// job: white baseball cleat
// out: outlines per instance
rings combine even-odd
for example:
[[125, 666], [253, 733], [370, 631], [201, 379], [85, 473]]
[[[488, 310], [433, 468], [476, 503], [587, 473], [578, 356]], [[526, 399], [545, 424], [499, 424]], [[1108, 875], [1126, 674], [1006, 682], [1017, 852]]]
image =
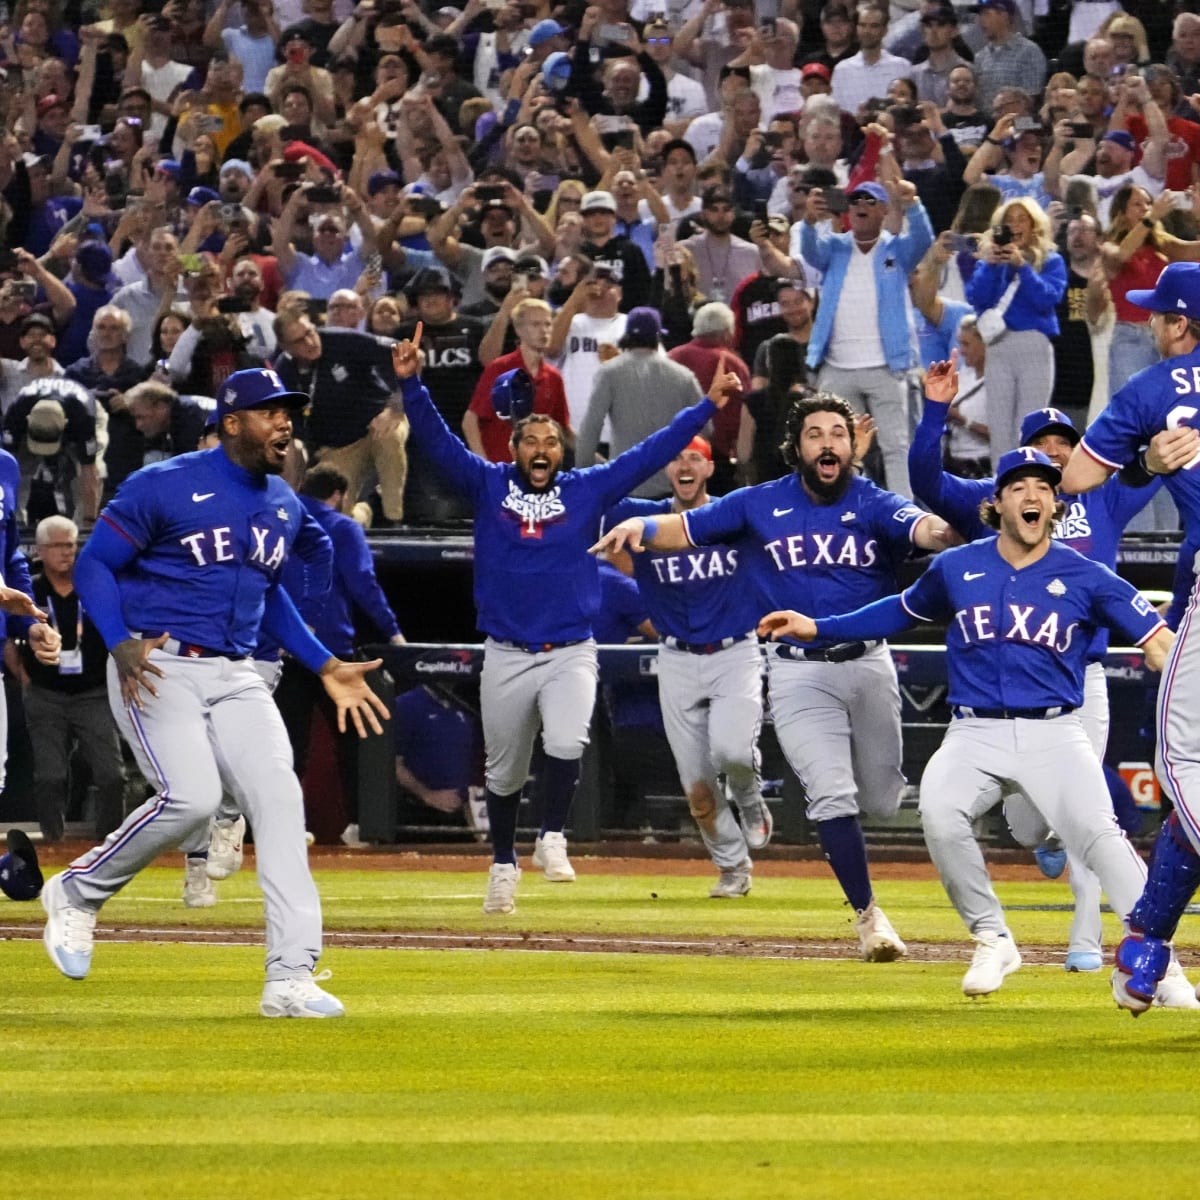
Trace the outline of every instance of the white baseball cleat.
[[552, 882], [574, 882], [576, 874], [567, 857], [567, 840], [562, 832], [547, 832], [536, 839], [532, 859], [532, 865], [542, 870], [546, 880]]
[[207, 863], [205, 859], [195, 858], [186, 858], [185, 863], [185, 878], [182, 899], [186, 908], [206, 908], [215, 906], [217, 902], [217, 895], [212, 881], [207, 872]]
[[986, 995], [997, 991], [1001, 986], [1005, 977], [1019, 968], [1022, 961], [1018, 950], [1010, 934], [981, 936], [973, 956], [971, 966], [963, 977], [962, 990], [968, 996]]
[[265, 1017], [312, 1018], [332, 1018], [345, 1016], [345, 1008], [339, 1000], [319, 987], [318, 982], [330, 978], [332, 973], [327, 970], [318, 975], [269, 981], [265, 984], [260, 1004], [260, 1014]]
[[243, 865], [244, 851], [243, 845], [247, 821], [243, 815], [231, 820], [214, 820], [211, 824], [206, 870], [209, 880], [222, 880], [239, 871]]
[[756, 800], [747, 802], [739, 807], [739, 821], [748, 846], [752, 849], [762, 849], [770, 842], [773, 832], [773, 819], [769, 806], [761, 796]]
[[521, 875], [520, 867], [505, 863], [493, 863], [490, 868], [487, 890], [483, 905], [483, 912], [487, 914], [508, 914], [515, 911], [515, 899], [516, 891]]
[[884, 913], [872, 899], [867, 908], [858, 913], [854, 923], [859, 939], [862, 960], [869, 962], [890, 962], [906, 956], [907, 948]]
[[718, 882], [709, 892], [709, 898], [737, 898], [748, 894], [751, 889], [751, 861], [747, 858], [735, 866], [721, 868]]
[[1154, 1007], [1181, 1009], [1200, 1009], [1200, 1002], [1177, 959], [1172, 958], [1162, 979], [1157, 986], [1153, 1001]]
[[47, 918], [43, 939], [49, 957], [59, 971], [68, 978], [80, 980], [88, 975], [92, 955], [96, 914], [71, 904], [65, 892], [61, 875], [56, 875], [46, 882], [40, 896]]

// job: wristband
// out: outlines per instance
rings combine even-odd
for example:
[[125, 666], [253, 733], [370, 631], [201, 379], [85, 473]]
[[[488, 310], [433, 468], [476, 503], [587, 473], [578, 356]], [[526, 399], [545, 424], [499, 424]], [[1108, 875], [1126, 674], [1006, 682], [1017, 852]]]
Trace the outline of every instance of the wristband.
[[1153, 231], [1155, 223], [1151, 218], [1147, 217], [1142, 219], [1141, 224], [1148, 230]]
[[658, 531], [658, 521], [654, 518], [642, 518], [643, 524], [642, 538], [643, 544], [653, 539]]
[[987, 144], [998, 147], [999, 147], [1003, 144], [989, 135], [984, 136], [983, 142]]
[[1148, 450], [1144, 450], [1139, 454], [1138, 463], [1148, 476], [1156, 477], [1160, 474], [1154, 471], [1149, 467], [1147, 458]]

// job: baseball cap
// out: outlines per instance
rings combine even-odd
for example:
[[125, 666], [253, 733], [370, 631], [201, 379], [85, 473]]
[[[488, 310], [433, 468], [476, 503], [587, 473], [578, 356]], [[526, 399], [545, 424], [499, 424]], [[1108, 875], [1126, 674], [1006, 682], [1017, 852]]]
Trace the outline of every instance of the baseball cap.
[[431, 266], [418, 271], [406, 289], [408, 296], [413, 299], [425, 294], [455, 291], [448, 275], [442, 270]]
[[21, 323], [20, 334], [23, 335], [32, 328], [41, 328], [51, 333], [56, 333], [56, 328], [53, 321], [47, 314], [38, 312], [28, 314]]
[[1166, 265], [1153, 289], [1131, 289], [1126, 294], [1127, 299], [1136, 306], [1154, 312], [1185, 316], [1191, 319], [1200, 320], [1200, 263], [1178, 262]]
[[1018, 7], [1015, 0], [983, 0], [978, 6], [979, 11], [983, 11], [987, 9], [997, 9], [1003, 11], [1009, 15], [1014, 17], [1018, 15]]
[[253, 168], [248, 161], [240, 159], [229, 159], [222, 164], [220, 170], [220, 176], [223, 177], [228, 173], [235, 171], [239, 171], [245, 174], [249, 178], [253, 178], [255, 173]]
[[528, 276], [544, 278], [548, 278], [550, 273], [549, 267], [545, 259], [538, 255], [532, 254], [522, 254], [517, 257], [514, 263], [514, 272]]
[[294, 25], [283, 31], [279, 38], [278, 46], [284, 46], [289, 42], [295, 40], [301, 41], [313, 48], [315, 44], [312, 37], [302, 25]]
[[532, 413], [534, 402], [534, 384], [529, 374], [522, 368], [516, 368], [503, 373], [494, 381], [490, 396], [493, 408], [497, 416], [504, 420], [517, 421]]
[[27, 170], [31, 170], [37, 167], [50, 168], [52, 164], [52, 159], [47, 155], [39, 155], [35, 153], [27, 152], [22, 155], [22, 161]]
[[957, 13], [952, 5], [944, 4], [937, 8], [924, 13], [919, 20], [921, 25], [955, 25], [959, 23]]
[[217, 400], [216, 419], [219, 424], [225, 415], [260, 407], [282, 403], [293, 409], [301, 408], [309, 402], [308, 394], [288, 390], [280, 377], [274, 370], [267, 368], [253, 368], [238, 371], [229, 375], [221, 387]]
[[841, 19], [849, 22], [852, 20], [849, 7], [845, 4], [838, 2], [827, 3], [821, 10], [820, 15], [820, 21], [829, 21], [835, 19]]
[[627, 315], [625, 331], [621, 341], [630, 343], [637, 342], [657, 344], [659, 338], [665, 334], [660, 313], [657, 309], [647, 306], [639, 306], [631, 309]]
[[164, 173], [176, 180], [180, 178], [182, 170], [181, 164], [177, 160], [171, 159], [162, 159], [154, 164], [154, 171]]
[[67, 97], [60, 97], [53, 93], [44, 97], [38, 101], [36, 107], [37, 115], [40, 116], [57, 108], [70, 108], [69, 102]]
[[389, 169], [382, 169], [373, 172], [369, 175], [367, 183], [367, 195], [373, 197], [389, 186], [402, 187], [403, 181], [396, 171]]
[[535, 24], [529, 33], [527, 43], [531, 47], [536, 48], [553, 38], [565, 34], [568, 29], [551, 19], [544, 19]]
[[831, 70], [824, 64], [815, 62], [811, 62], [803, 66], [801, 70], [801, 78], [804, 79], [815, 77], [821, 78], [827, 82], [831, 82]]
[[40, 893], [44, 881], [39, 867], [35, 848], [26, 834], [18, 829], [9, 829], [7, 836], [7, 851], [0, 859], [0, 889], [13, 901], [27, 901], [35, 899]]
[[994, 494], [998, 495], [1005, 485], [1014, 480], [1029, 475], [1037, 475], [1045, 479], [1056, 489], [1061, 485], [1061, 471], [1046, 455], [1030, 447], [1022, 447], [1008, 452], [1001, 456], [997, 465]]
[[494, 246], [484, 252], [481, 262], [481, 270], [486, 271], [497, 262], [503, 261], [514, 264], [518, 255], [512, 249], [502, 246]]
[[1074, 446], [1082, 439], [1068, 415], [1059, 409], [1048, 407], [1030, 413], [1023, 419], [1020, 432], [1020, 444], [1025, 447], [1035, 438], [1049, 432], [1062, 432]]
[[547, 56], [542, 66], [542, 75], [544, 86], [552, 93], [560, 93], [565, 89], [571, 78], [571, 58], [569, 54], [563, 51], [556, 51]]
[[195, 186], [188, 192], [186, 199], [186, 203], [193, 206], [199, 207], [209, 203], [221, 201], [218, 193], [210, 188], [202, 186]]
[[879, 183], [868, 181], [857, 184], [848, 192], [847, 199], [852, 204], [856, 196], [863, 195], [869, 196], [880, 203], [885, 204], [889, 203], [889, 197], [885, 188]]
[[708, 440], [701, 436], [696, 435], [689, 444], [685, 447], [683, 452], [694, 451], [700, 453], [711, 462], [713, 458], [712, 453], [711, 445]]
[[29, 452], [35, 455], [50, 456], [58, 453], [62, 445], [62, 436], [68, 422], [63, 407], [59, 400], [47, 397], [37, 401], [30, 410], [27, 420], [26, 440]]
[[770, 232], [777, 233], [790, 233], [791, 225], [787, 217], [780, 214], [770, 214], [767, 219], [767, 227]]
[[582, 199], [580, 209], [581, 214], [597, 211], [607, 211], [616, 213], [616, 205], [612, 193], [607, 191], [593, 191], [585, 194]]
[[1135, 151], [1136, 145], [1131, 134], [1125, 130], [1111, 130], [1100, 137], [1100, 142], [1111, 142], [1119, 145], [1131, 153]]
[[322, 169], [336, 176], [339, 172], [335, 164], [323, 153], [307, 143], [298, 140], [287, 143], [283, 150], [283, 159], [288, 162], [299, 162], [306, 157]]
[[77, 248], [75, 255], [75, 261], [83, 275], [95, 282], [103, 282], [107, 280], [112, 268], [113, 258], [108, 246], [100, 242], [87, 242]]

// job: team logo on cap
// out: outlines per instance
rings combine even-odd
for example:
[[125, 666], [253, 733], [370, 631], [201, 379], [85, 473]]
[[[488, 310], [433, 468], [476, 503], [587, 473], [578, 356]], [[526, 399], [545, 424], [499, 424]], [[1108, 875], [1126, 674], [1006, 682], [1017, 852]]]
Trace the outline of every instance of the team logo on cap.
[[1057, 577], [1046, 586], [1047, 592], [1058, 599], [1065, 594], [1067, 590], [1066, 586]]
[[226, 405], [231, 405], [236, 401], [237, 397], [236, 389], [227, 387], [222, 398], [222, 403]]
[[283, 507], [279, 507], [276, 511], [277, 518], [284, 522], [288, 522], [290, 518], [287, 510]]

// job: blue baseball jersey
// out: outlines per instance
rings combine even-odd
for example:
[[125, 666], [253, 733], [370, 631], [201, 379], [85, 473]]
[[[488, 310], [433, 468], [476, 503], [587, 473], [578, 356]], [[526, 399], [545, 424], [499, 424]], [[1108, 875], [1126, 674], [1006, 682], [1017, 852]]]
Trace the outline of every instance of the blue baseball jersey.
[[945, 621], [950, 703], [975, 708], [1035, 708], [1082, 705], [1088, 650], [1098, 627], [1106, 626], [1138, 646], [1164, 625], [1150, 603], [1113, 571], [1058, 542], [1050, 542], [1048, 552], [1036, 562], [1018, 570], [1001, 557], [995, 536], [943, 552], [899, 599], [907, 613], [923, 622]]
[[[980, 517], [980, 504], [995, 494], [995, 478], [968, 480], [941, 469], [941, 437], [944, 431], [947, 406], [926, 400], [921, 420], [909, 448], [909, 469], [914, 498], [947, 521], [965, 539], [971, 541], [996, 536]], [[1065, 516], [1052, 527], [1052, 537], [1087, 557], [1115, 571], [1120, 538], [1127, 523], [1147, 505], [1162, 484], [1161, 477], [1143, 488], [1130, 487], [1114, 477], [1093, 491], [1079, 495], [1058, 493], [1066, 508]], [[1089, 661], [1102, 661], [1108, 649], [1108, 630], [1100, 628], [1093, 643]]]
[[[841, 497], [833, 503], [820, 503], [809, 497], [796, 473], [768, 483], [739, 490], [682, 515], [686, 533], [694, 547], [724, 542], [739, 552], [739, 567], [745, 570], [761, 611], [789, 608], [815, 616], [850, 611], [897, 591], [896, 569], [912, 552], [913, 531], [929, 514], [899, 496], [883, 490], [864, 477], [854, 477]], [[823, 639], [814, 645], [829, 645], [838, 639]]]
[[601, 599], [596, 559], [585, 551], [596, 539], [603, 514], [641, 482], [668, 464], [718, 411], [708, 399], [680, 412], [671, 423], [608, 463], [559, 473], [546, 491], [531, 491], [514, 463], [490, 463], [469, 451], [446, 425], [421, 381], [414, 377], [403, 381], [403, 397], [412, 437], [420, 453], [427, 455], [446, 479], [469, 499], [474, 509], [474, 593], [480, 631], [498, 640], [525, 644], [569, 642], [590, 637]]
[[640, 627], [649, 617], [649, 610], [635, 579], [627, 576], [611, 563], [603, 559], [598, 562], [601, 596], [601, 607], [594, 621], [594, 638], [600, 645], [622, 645], [635, 638], [642, 638]]
[[[1118, 469], [1133, 460], [1157, 432], [1182, 426], [1200, 428], [1200, 348], [1189, 354], [1171, 358], [1139, 371], [1113, 396], [1108, 405], [1088, 428], [1081, 444], [1089, 456], [1109, 468]], [[1192, 532], [1200, 529], [1200, 461], [1199, 454], [1178, 471], [1164, 478], [1164, 485], [1175, 501], [1182, 517], [1185, 530]]]
[[[32, 595], [32, 581], [28, 561], [22, 549], [20, 529], [17, 520], [20, 474], [19, 464], [12, 454], [0, 449], [0, 527], [3, 539], [2, 573], [4, 586]], [[30, 618], [7, 615], [6, 627], [10, 636], [20, 636], [32, 623]]]
[[[637, 584], [658, 633], [690, 643], [711, 644], [729, 637], [742, 637], [754, 629], [762, 613], [754, 589], [745, 587], [745, 578], [736, 579], [739, 556], [737, 548], [720, 544], [683, 551], [661, 552], [648, 551], [632, 555]], [[650, 500], [627, 498], [605, 515], [605, 529], [631, 517], [653, 517], [671, 512], [672, 499]]]
[[100, 555], [96, 547], [114, 539], [90, 538], [80, 557], [79, 590], [110, 648], [129, 634], [168, 632], [180, 641], [227, 653], [231, 657], [247, 657], [256, 647], [269, 591], [277, 585], [305, 518], [298, 495], [278, 476], [255, 476], [238, 466], [219, 448], [187, 454], [146, 467], [130, 475], [101, 515], [99, 525], [118, 535], [128, 547], [124, 555], [112, 555], [104, 562], [113, 572], [119, 592], [120, 615], [107, 611], [104, 597], [84, 595], [88, 554]]

